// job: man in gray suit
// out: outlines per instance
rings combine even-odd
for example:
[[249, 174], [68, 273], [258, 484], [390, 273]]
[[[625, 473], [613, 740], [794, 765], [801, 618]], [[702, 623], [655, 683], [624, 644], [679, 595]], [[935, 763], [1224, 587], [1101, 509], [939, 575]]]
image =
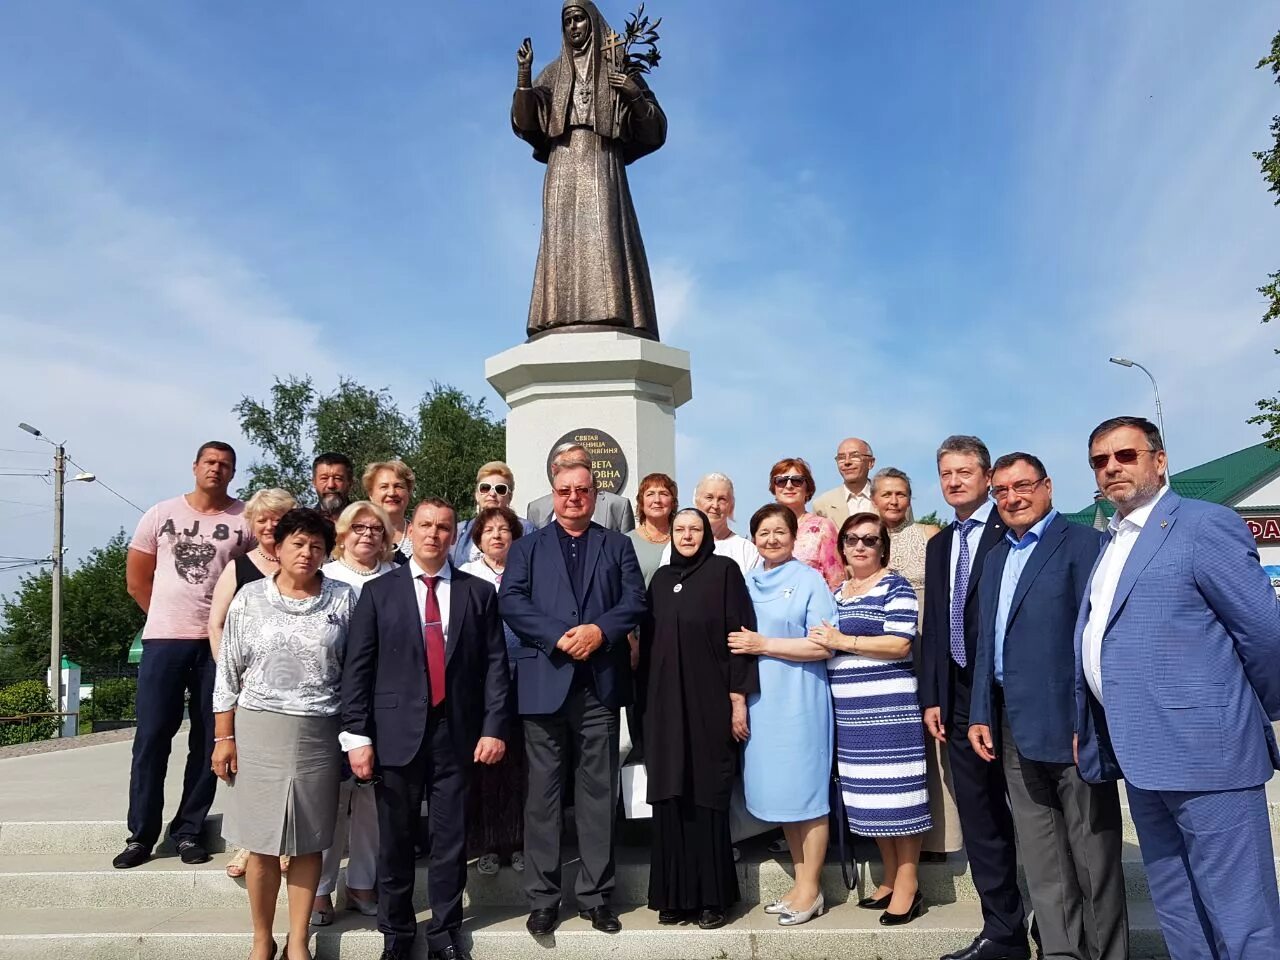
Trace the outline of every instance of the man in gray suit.
[[[629, 500], [617, 494], [598, 490], [592, 520], [607, 529], [627, 533], [635, 528], [634, 512]], [[526, 516], [536, 529], [547, 525], [554, 519], [552, 494], [547, 494], [532, 501], [527, 505]], [[553, 470], [563, 462], [582, 460], [590, 461], [590, 456], [581, 445], [570, 442], [557, 447], [554, 452]]]

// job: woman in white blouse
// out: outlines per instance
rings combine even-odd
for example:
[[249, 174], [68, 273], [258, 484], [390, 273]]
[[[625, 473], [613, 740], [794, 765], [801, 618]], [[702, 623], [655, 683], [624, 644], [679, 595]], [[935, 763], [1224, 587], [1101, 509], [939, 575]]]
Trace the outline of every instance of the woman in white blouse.
[[356, 598], [350, 586], [320, 574], [321, 565], [335, 544], [334, 528], [314, 509], [293, 509], [280, 518], [275, 533], [280, 567], [273, 576], [244, 586], [231, 603], [224, 628], [217, 667], [213, 701], [215, 729], [212, 769], [227, 785], [227, 839], [251, 851], [246, 874], [254, 932], [252, 960], [272, 960], [276, 951], [272, 928], [280, 882], [279, 855], [291, 855], [289, 878], [289, 935], [285, 947], [285, 960], [308, 960], [308, 925], [320, 873], [322, 852], [333, 842], [341, 762], [337, 742], [340, 722], [340, 684], [348, 627]]
[[[320, 879], [311, 916], [311, 924], [322, 927], [331, 923], [335, 914], [332, 899], [345, 847], [348, 858], [346, 878], [347, 908], [370, 917], [377, 916], [377, 892], [376, 871], [379, 835], [375, 792], [371, 786], [346, 775], [341, 783], [334, 841], [324, 852]], [[366, 500], [351, 503], [342, 511], [335, 524], [336, 542], [331, 559], [321, 570], [326, 578], [345, 583], [351, 587], [357, 600], [365, 583], [397, 567], [392, 558], [396, 549], [392, 536], [393, 526], [388, 514], [378, 505]]]

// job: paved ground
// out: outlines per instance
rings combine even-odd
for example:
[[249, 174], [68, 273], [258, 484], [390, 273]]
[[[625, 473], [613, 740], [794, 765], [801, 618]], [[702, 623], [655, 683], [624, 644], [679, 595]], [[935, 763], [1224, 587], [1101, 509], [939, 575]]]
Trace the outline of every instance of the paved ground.
[[[0, 821], [69, 820], [125, 820], [127, 813], [127, 797], [132, 739], [105, 743], [96, 739], [91, 745], [28, 756], [0, 758]], [[186, 730], [175, 737], [166, 784], [166, 815], [170, 814], [180, 795], [182, 771], [186, 755]], [[1280, 802], [1280, 778], [1273, 778], [1267, 786], [1268, 797], [1275, 802]], [[90, 737], [131, 736], [131, 731], [117, 731]], [[220, 790], [213, 807], [214, 813], [221, 810]], [[92, 738], [73, 738], [87, 742]]]

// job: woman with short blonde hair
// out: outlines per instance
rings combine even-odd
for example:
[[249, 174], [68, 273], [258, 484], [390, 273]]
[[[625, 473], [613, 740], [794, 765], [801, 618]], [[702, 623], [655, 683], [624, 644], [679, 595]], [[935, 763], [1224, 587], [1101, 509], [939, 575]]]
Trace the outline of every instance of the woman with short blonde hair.
[[331, 556], [333, 560], [342, 560], [346, 551], [346, 540], [353, 524], [364, 514], [371, 516], [382, 528], [381, 540], [383, 545], [376, 558], [381, 562], [393, 561], [395, 552], [395, 545], [391, 536], [393, 528], [391, 520], [386, 511], [378, 505], [367, 500], [362, 500], [350, 504], [344, 509], [335, 522], [336, 543]]
[[407, 512], [413, 496], [415, 480], [413, 471], [402, 461], [397, 459], [369, 464], [362, 474], [362, 484], [368, 500], [380, 506], [386, 511], [391, 523], [390, 540], [398, 552], [397, 562], [406, 563], [413, 550], [409, 542]]
[[[514, 495], [515, 479], [511, 468], [503, 461], [491, 461], [482, 465], [477, 471], [474, 495], [477, 516], [461, 521], [450, 559], [456, 569], [481, 560], [483, 552], [477, 541], [479, 535], [474, 535], [478, 516], [491, 509], [509, 509]], [[517, 517], [522, 533], [533, 533], [535, 528], [527, 519]]]

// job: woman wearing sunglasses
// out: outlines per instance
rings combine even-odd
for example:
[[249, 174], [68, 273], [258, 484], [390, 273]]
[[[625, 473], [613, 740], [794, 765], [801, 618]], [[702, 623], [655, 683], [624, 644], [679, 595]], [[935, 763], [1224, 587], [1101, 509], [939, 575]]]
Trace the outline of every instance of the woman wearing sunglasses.
[[806, 564], [821, 574], [832, 590], [837, 588], [845, 578], [844, 568], [839, 555], [835, 525], [828, 518], [806, 511], [806, 505], [815, 493], [816, 485], [810, 468], [805, 460], [798, 458], [787, 458], [776, 463], [771, 470], [770, 488], [777, 502], [792, 511], [798, 522], [793, 558]]
[[[334, 916], [333, 895], [344, 850], [349, 848], [346, 881], [347, 899], [346, 908], [370, 917], [377, 915], [376, 866], [379, 838], [375, 793], [372, 786], [361, 785], [344, 769], [333, 842], [323, 855], [321, 873], [310, 922], [318, 927], [330, 924]], [[336, 544], [331, 555], [333, 559], [323, 566], [321, 572], [326, 578], [348, 584], [358, 599], [364, 584], [396, 568], [392, 521], [386, 511], [370, 501], [359, 501], [346, 506], [336, 521]]]
[[[509, 508], [514, 494], [514, 476], [509, 466], [502, 461], [490, 461], [481, 466], [477, 472], [475, 493], [476, 515], [489, 508]], [[482, 555], [471, 535], [476, 519], [473, 517], [462, 522], [458, 528], [457, 537], [450, 558], [455, 568], [460, 568], [465, 564], [480, 560]], [[534, 533], [535, 527], [526, 519], [518, 517], [523, 533]]]
[[922, 907], [917, 870], [923, 835], [932, 828], [927, 792], [924, 731], [911, 652], [917, 629], [918, 600], [910, 581], [889, 567], [890, 547], [889, 529], [879, 515], [867, 512], [849, 516], [840, 529], [840, 542], [849, 577], [835, 593], [837, 619], [810, 628], [809, 638], [833, 654], [826, 664], [835, 706], [837, 763], [849, 827], [857, 835], [875, 838], [885, 870], [879, 887], [858, 906], [883, 911], [878, 921], [887, 927], [911, 922]]

